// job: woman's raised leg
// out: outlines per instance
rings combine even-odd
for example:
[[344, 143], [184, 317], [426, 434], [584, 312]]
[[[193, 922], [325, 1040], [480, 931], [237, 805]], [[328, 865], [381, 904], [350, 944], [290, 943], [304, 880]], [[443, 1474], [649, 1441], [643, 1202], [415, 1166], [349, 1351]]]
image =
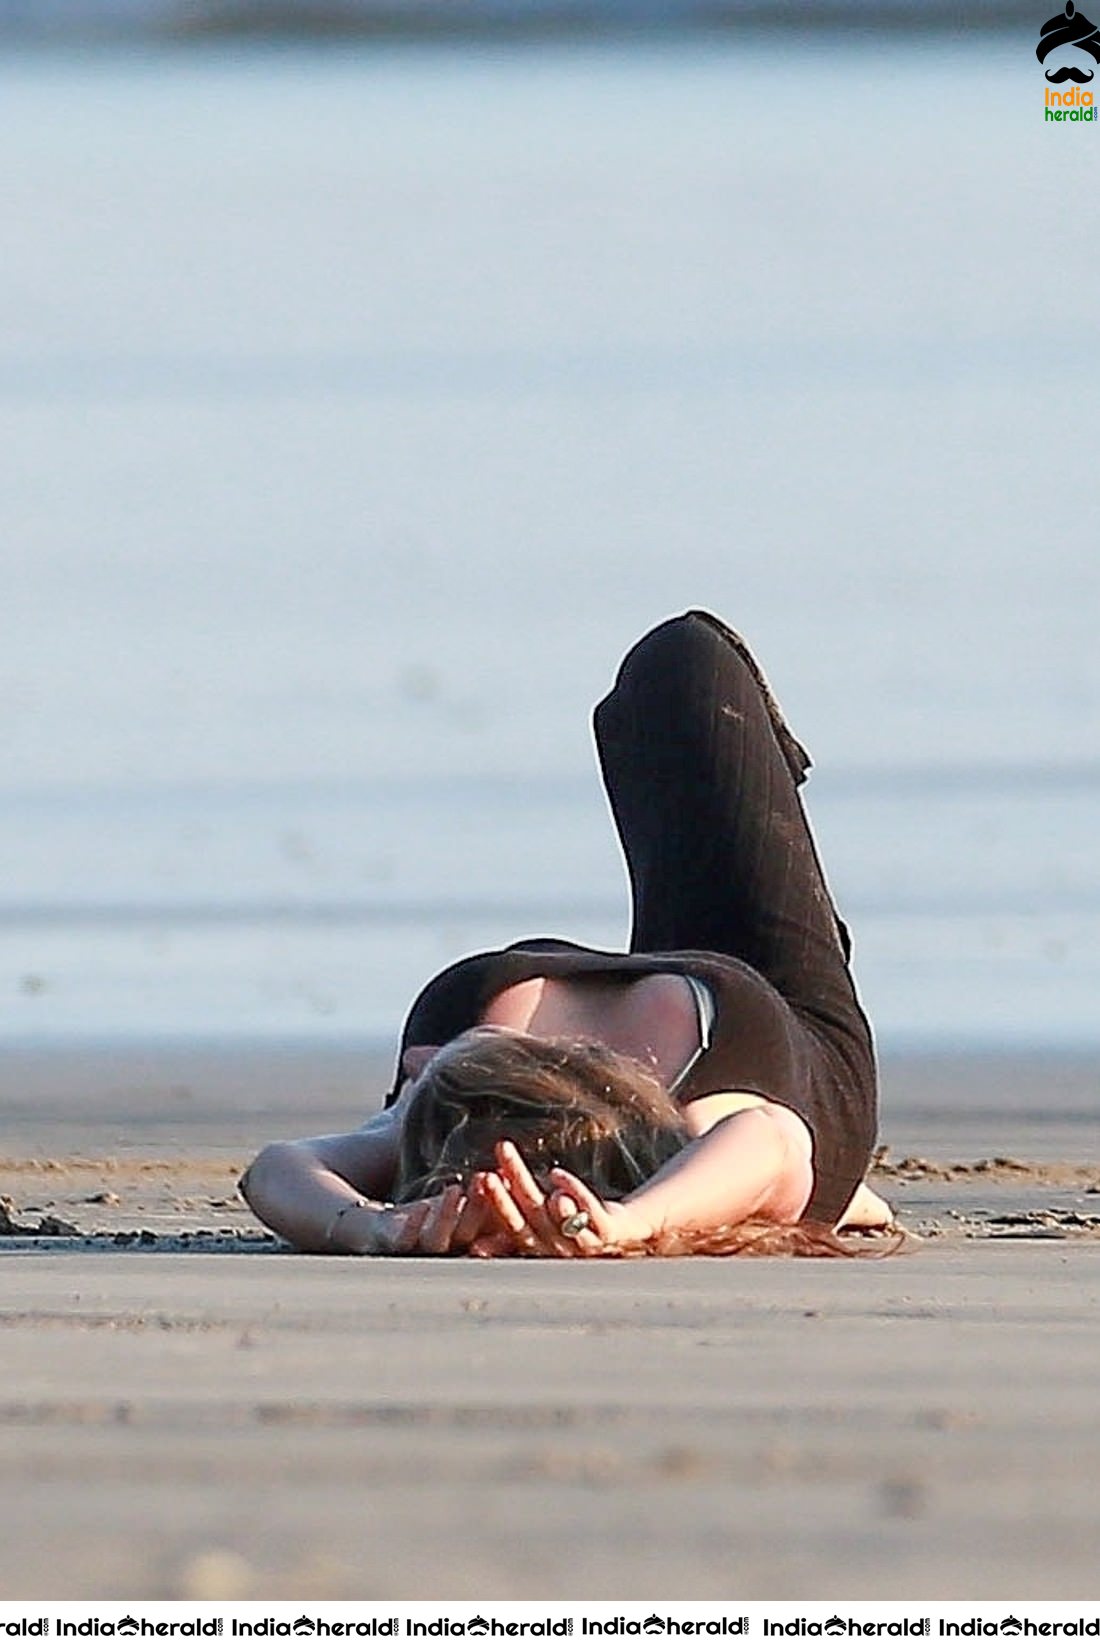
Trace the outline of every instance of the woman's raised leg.
[[626, 656], [611, 692], [595, 709], [596, 737], [603, 775], [630, 875], [633, 904], [632, 951], [707, 950], [738, 957], [767, 978], [793, 1007], [850, 1025], [854, 1008], [862, 1021], [848, 967], [850, 940], [833, 906], [797, 788], [809, 766], [809, 757], [787, 728], [760, 670], [742, 639], [710, 614], [694, 611], [664, 623], [642, 638]]

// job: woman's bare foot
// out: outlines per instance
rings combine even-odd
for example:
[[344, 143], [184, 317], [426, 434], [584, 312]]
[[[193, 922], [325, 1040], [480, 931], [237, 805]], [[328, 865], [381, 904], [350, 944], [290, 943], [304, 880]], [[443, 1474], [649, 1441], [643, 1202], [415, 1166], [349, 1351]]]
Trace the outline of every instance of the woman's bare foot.
[[892, 1226], [895, 1222], [894, 1213], [886, 1201], [871, 1190], [864, 1181], [858, 1188], [841, 1218], [837, 1223], [837, 1230], [847, 1229], [878, 1230]]

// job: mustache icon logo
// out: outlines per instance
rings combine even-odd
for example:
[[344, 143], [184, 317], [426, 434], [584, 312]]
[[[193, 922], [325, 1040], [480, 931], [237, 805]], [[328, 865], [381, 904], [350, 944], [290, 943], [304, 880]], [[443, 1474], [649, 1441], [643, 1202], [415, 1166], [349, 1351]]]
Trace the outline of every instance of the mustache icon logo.
[[[1087, 17], [1076, 11], [1073, 0], [1066, 0], [1064, 13], [1055, 16], [1042, 25], [1036, 55], [1040, 64], [1057, 48], [1067, 46], [1088, 53], [1096, 62], [1100, 62], [1100, 31]], [[1093, 73], [1073, 66], [1064, 66], [1045, 73], [1045, 79], [1053, 85], [1068, 81], [1085, 84], [1093, 79]]]

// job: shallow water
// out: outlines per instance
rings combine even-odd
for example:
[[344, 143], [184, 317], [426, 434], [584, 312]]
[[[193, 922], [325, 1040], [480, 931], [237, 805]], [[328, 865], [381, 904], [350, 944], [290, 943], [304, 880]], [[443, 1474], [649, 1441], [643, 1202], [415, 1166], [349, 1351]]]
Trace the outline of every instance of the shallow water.
[[860, 982], [884, 1043], [1093, 1043], [1100, 978], [1100, 659], [1092, 475], [1096, 346], [1093, 133], [1044, 127], [1032, 46], [1023, 36], [952, 46], [893, 35], [877, 46], [850, 37], [496, 49], [243, 49], [9, 56], [6, 66], [8, 241], [0, 272], [0, 432], [9, 480], [2, 494], [0, 1016], [20, 1040], [153, 1035], [386, 1036], [423, 977], [461, 950], [547, 930], [616, 945], [626, 933], [624, 880], [595, 776], [586, 719], [626, 645], [654, 620], [690, 605], [712, 606], [749, 635], [819, 767], [807, 793], [839, 903], [855, 930]]

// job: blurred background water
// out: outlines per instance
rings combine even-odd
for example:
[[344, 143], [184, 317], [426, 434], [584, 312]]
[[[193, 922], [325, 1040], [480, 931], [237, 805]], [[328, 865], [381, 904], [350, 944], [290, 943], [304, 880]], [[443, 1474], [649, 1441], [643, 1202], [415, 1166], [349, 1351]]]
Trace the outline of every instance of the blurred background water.
[[626, 884], [594, 769], [587, 717], [633, 637], [671, 611], [711, 606], [748, 635], [818, 766], [806, 792], [838, 902], [855, 931], [859, 983], [886, 1048], [1094, 1045], [1100, 972], [1100, 665], [1094, 488], [1097, 342], [1094, 130], [1045, 126], [1032, 31], [955, 39], [903, 34], [740, 35], [736, 32], [632, 41], [239, 43], [8, 51], [4, 64], [4, 254], [0, 262], [0, 749], [0, 1013], [9, 1043], [41, 1049], [105, 1037], [388, 1039], [422, 979], [461, 951], [545, 931], [607, 946], [626, 942]]

